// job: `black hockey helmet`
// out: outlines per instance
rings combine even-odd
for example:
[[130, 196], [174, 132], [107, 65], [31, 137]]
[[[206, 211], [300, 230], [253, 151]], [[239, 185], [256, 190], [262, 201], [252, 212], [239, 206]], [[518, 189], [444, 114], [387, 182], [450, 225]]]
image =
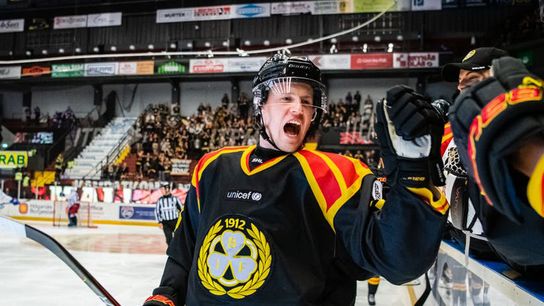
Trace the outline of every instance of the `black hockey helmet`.
[[327, 101], [326, 88], [322, 81], [322, 77], [320, 69], [306, 57], [300, 57], [290, 56], [284, 53], [278, 53], [266, 60], [253, 81], [253, 105], [256, 122], [260, 130], [261, 134], [266, 140], [270, 140], [263, 125], [261, 107], [266, 102], [270, 88], [278, 81], [289, 79], [290, 82], [301, 82], [310, 85], [313, 89], [313, 104], [316, 109], [316, 113], [306, 136], [307, 137], [316, 131], [320, 123], [323, 113], [327, 113]]

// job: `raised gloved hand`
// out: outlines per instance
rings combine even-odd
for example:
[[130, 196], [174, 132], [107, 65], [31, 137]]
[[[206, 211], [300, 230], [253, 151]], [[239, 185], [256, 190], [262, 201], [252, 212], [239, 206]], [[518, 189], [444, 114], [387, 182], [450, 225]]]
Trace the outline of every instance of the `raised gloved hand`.
[[10, 201], [11, 204], [15, 205], [19, 205], [20, 203], [20, 201], [16, 198], [12, 198]]
[[544, 132], [544, 123], [543, 82], [530, 73], [519, 60], [509, 57], [504, 57], [493, 61], [492, 73], [494, 77], [485, 80], [468, 89], [459, 95], [450, 109], [448, 116], [450, 120], [459, 155], [469, 175], [474, 178], [487, 202], [500, 212], [514, 221], [523, 222], [523, 216], [519, 202], [515, 195], [511, 169], [509, 162], [510, 156], [527, 138]]
[[376, 130], [381, 149], [382, 158], [384, 163], [384, 172], [390, 182], [399, 183], [408, 187], [427, 187], [431, 185], [439, 186], [444, 185], [443, 163], [440, 157], [440, 144], [444, 129], [444, 125], [439, 115], [431, 106], [430, 99], [418, 94], [411, 88], [399, 85], [389, 89], [385, 100], [379, 102], [377, 106], [377, 117]]

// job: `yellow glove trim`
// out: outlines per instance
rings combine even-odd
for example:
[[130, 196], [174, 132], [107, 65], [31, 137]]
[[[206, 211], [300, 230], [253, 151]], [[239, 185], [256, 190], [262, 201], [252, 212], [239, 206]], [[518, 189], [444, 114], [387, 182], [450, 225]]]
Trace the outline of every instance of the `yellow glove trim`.
[[544, 217], [544, 155], [542, 155], [537, 163], [535, 169], [531, 175], [529, 182], [527, 186], [527, 195], [529, 203], [534, 210], [542, 217]]
[[436, 211], [444, 215], [446, 214], [449, 208], [449, 204], [446, 199], [445, 195], [440, 191], [434, 187], [430, 187], [435, 189], [437, 195], [439, 195], [438, 199], [433, 199], [435, 198], [434, 194], [432, 190], [428, 188], [415, 188], [407, 187], [408, 190], [417, 195], [421, 198], [428, 204]]

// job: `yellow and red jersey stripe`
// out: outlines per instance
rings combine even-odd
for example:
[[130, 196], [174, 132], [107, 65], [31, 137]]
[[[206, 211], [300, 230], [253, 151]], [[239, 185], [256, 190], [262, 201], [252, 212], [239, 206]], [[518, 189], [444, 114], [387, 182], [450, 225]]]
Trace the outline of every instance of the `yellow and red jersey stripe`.
[[243, 151], [247, 149], [247, 145], [242, 147], [225, 147], [221, 149], [205, 154], [199, 161], [196, 166], [194, 170], [191, 182], [192, 186], [196, 189], [196, 193], [199, 212], [200, 210], [200, 204], [199, 183], [203, 173], [207, 166], [219, 157], [224, 154]]
[[340, 155], [310, 150], [301, 150], [293, 154], [300, 163], [312, 191], [327, 221], [334, 231], [334, 218], [339, 209], [360, 189], [363, 178], [367, 175], [372, 173], [367, 166], [358, 160]]

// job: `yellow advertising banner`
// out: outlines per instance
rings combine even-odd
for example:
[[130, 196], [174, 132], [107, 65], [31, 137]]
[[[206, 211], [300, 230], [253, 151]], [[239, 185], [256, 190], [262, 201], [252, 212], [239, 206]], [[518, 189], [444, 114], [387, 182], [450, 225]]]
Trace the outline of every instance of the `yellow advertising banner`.
[[380, 12], [387, 9], [392, 8], [392, 7], [395, 2], [394, 0], [353, 0], [353, 11], [356, 13], [361, 13]]
[[154, 72], [154, 61], [138, 61], [140, 62], [136, 62], [136, 74], [141, 75], [146, 75], [153, 74]]
[[0, 151], [0, 168], [7, 169], [12, 169], [22, 167], [26, 167], [28, 163], [28, 152], [24, 151]]

